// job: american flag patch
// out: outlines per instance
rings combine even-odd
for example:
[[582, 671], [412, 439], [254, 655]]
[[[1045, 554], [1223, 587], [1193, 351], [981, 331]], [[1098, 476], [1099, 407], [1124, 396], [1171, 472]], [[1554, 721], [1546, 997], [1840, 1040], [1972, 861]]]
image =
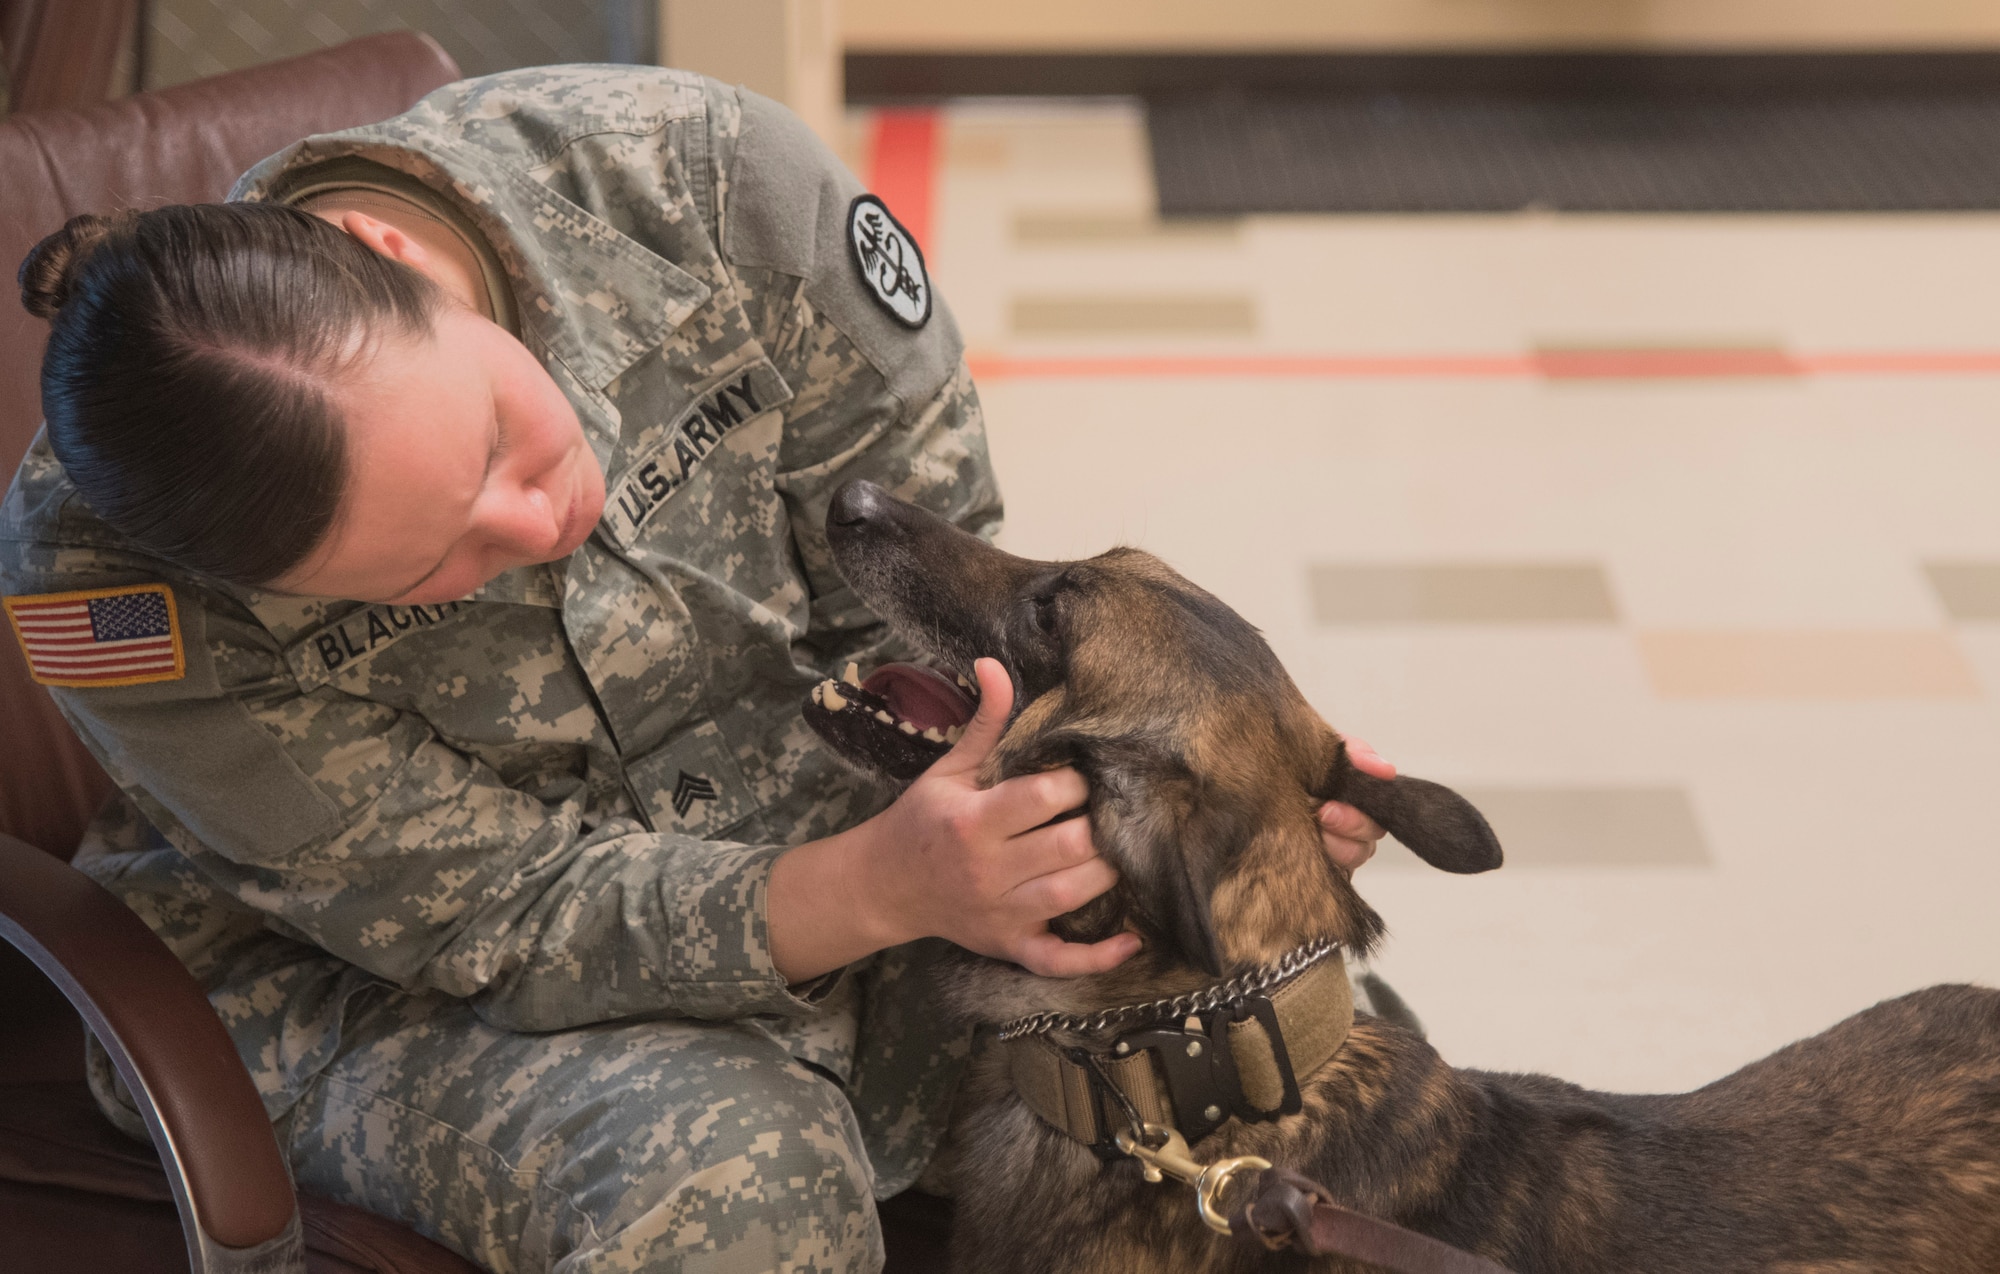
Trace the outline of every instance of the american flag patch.
[[178, 679], [185, 675], [185, 657], [171, 589], [159, 583], [116, 588], [52, 594], [5, 597], [4, 605], [35, 681], [43, 685], [70, 687], [109, 687]]

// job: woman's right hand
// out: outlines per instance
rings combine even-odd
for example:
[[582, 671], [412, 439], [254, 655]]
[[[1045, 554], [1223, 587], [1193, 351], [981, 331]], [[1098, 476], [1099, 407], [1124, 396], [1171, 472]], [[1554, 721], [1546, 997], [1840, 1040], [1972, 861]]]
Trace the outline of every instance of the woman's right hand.
[[1121, 933], [1094, 944], [1068, 943], [1049, 930], [1048, 920], [1085, 903], [1116, 884], [1117, 872], [1095, 851], [1087, 818], [1048, 821], [1085, 803], [1088, 785], [1071, 768], [1022, 776], [982, 789], [977, 774], [1006, 728], [1012, 710], [1012, 683], [997, 660], [980, 659], [974, 669], [982, 693], [978, 711], [956, 746], [915, 781], [887, 810], [851, 830], [789, 851], [773, 868], [768, 912], [772, 955], [781, 973], [794, 983], [843, 965], [871, 952], [923, 937], [942, 937], [977, 953], [1019, 964], [1036, 975], [1066, 977], [1105, 971], [1132, 956], [1141, 946], [1137, 934]]
[[1108, 970], [1139, 950], [1136, 934], [1122, 933], [1094, 944], [1068, 943], [1048, 930], [1048, 921], [1097, 897], [1117, 883], [1117, 871], [1095, 851], [1087, 818], [1048, 821], [1083, 806], [1089, 792], [1084, 778], [1072, 768], [1020, 776], [984, 789], [978, 784], [978, 772], [1006, 729], [1014, 698], [1011, 681], [997, 660], [980, 659], [974, 669], [981, 693], [978, 711], [956, 746], [921, 775], [889, 809], [870, 822], [875, 842], [855, 867], [867, 883], [860, 891], [895, 942], [936, 935], [983, 955], [1014, 962], [1040, 976], [1075, 976]]

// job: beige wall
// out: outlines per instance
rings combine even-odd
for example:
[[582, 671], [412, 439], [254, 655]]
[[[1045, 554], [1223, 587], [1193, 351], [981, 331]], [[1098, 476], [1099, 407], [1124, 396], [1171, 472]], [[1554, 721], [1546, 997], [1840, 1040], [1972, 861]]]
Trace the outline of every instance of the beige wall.
[[2000, 45], [2000, 0], [1228, 0], [842, 0], [844, 36], [849, 51], [1168, 50], [1273, 50], [1444, 47], [1903, 48]]
[[785, 103], [836, 149], [841, 144], [843, 92], [839, 0], [660, 0], [660, 56], [666, 65], [699, 71], [731, 83], [738, 83]]

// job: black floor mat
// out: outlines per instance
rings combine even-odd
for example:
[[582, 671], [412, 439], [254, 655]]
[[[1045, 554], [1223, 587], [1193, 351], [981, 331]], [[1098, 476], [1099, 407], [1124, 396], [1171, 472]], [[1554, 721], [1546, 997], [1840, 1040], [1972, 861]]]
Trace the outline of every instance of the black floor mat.
[[1169, 217], [1291, 212], [1491, 212], [1531, 208], [1603, 212], [1899, 211], [2000, 209], [2000, 94], [1709, 98], [1585, 96], [1550, 99], [1516, 95], [1220, 95], [1150, 101], [1148, 120], [1161, 212]]

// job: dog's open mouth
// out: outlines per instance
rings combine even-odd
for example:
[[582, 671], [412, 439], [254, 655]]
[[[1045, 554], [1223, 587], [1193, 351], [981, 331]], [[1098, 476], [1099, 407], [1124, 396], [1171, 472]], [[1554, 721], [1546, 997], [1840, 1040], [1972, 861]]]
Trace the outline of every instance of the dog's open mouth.
[[885, 663], [862, 680], [857, 665], [849, 663], [841, 678], [817, 683], [805, 708], [806, 719], [818, 734], [850, 761], [902, 781], [912, 780], [957, 742], [978, 707], [977, 685], [963, 675], [911, 663]]

